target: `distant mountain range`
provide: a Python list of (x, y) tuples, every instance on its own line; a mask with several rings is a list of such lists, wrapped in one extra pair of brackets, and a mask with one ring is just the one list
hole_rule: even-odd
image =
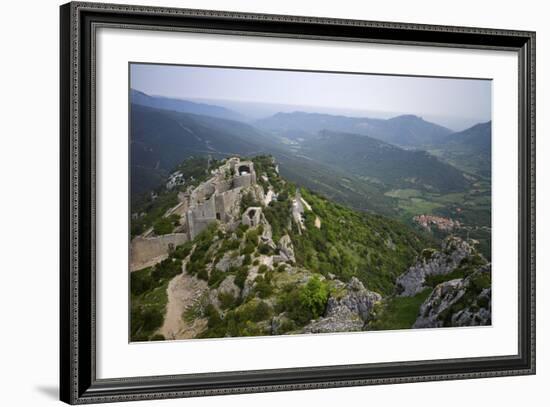
[(442, 161), (424, 151), (418, 150), (407, 150), (368, 136), (322, 130), (317, 137), (313, 137), (301, 144), (300, 154), (367, 180), (396, 188), (412, 188), (434, 192), (448, 192), (464, 190), (468, 186), (468, 182), (461, 171)]
[(357, 118), (305, 112), (279, 113), (252, 123), (245, 123), (239, 113), (217, 105), (148, 95), (136, 90), (131, 90), (131, 152), (132, 196), (141, 195), (161, 185), (177, 164), (187, 157), (201, 155), (210, 155), (216, 159), (230, 155), (249, 156), (268, 153), (276, 157), (283, 165), (284, 176), (291, 180), (356, 209), (375, 211), (388, 214), (395, 209), (386, 191), (403, 188), (411, 188), (426, 192), (445, 193), (467, 189), (472, 182), (464, 176), (463, 171), (486, 176), (490, 174), (491, 122), (483, 123), (457, 133), (413, 115), (404, 115), (389, 119)]
[(257, 142), (262, 140), (257, 130), (244, 123), (214, 117), (154, 108), (131, 103), (131, 150), (132, 194), (141, 194), (152, 189), (158, 185), (160, 179), (172, 170), (183, 159), (198, 154), (210, 154), (217, 157), (236, 154), (243, 155), (250, 155), (265, 151), (264, 147)]
[(130, 89), (130, 99), (133, 104), (155, 108), (195, 114), (204, 115), (225, 119), (242, 121), (246, 118), (238, 113), (224, 107), (203, 103), (199, 103), (186, 100), (156, 96), (152, 96), (134, 89)]
[(451, 163), (460, 169), (486, 177), (490, 177), (491, 173), (491, 158), (492, 122), (481, 123), (463, 131), (451, 134), (428, 148), (429, 151), (444, 160)]
[(257, 126), (274, 134), (293, 139), (302, 139), (315, 135), (322, 130), (327, 130), (365, 135), (393, 144), (409, 147), (417, 147), (432, 144), (451, 134), (451, 130), (433, 123), (428, 122), (417, 116), (411, 115), (404, 115), (389, 119), (360, 118), (303, 112), (295, 112), (291, 113), (278, 113), (272, 116), (255, 122)]
[(444, 139), (442, 144), (448, 147), (451, 147), (457, 150), (460, 149), (464, 151), (490, 153), (491, 151), (491, 133), (492, 121), (480, 123), (472, 127), (460, 132), (454, 133)]
[(490, 176), (491, 150), (491, 122), (481, 123), (460, 132), (456, 132), (413, 115), (403, 115), (388, 119), (359, 118), (333, 115), (301, 112), (279, 113), (253, 123), (258, 127), (283, 140), (287, 139), (300, 144), (308, 144), (312, 140), (316, 140), (319, 132), (326, 130), (338, 133), (347, 133), (365, 136), (407, 149), (415, 149), (428, 151), (443, 160), (465, 171), (484, 176)]

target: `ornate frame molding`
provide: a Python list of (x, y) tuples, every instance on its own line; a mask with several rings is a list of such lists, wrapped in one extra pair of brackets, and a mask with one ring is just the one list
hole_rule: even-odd
[[(61, 168), (60, 317), (60, 387), (61, 400), (71, 404), (76, 404), (290, 390), (296, 390), (352, 386), (534, 374), (535, 370), (535, 33), (522, 31), (294, 16), (92, 3), (74, 2), (61, 6), (60, 71)], [(132, 378), (96, 379), (95, 321), (95, 29), (101, 26), (115, 26), (128, 29), (186, 31), (225, 34), (385, 43), (516, 51), (519, 56), (519, 186), (520, 225), (519, 230), (519, 337), (520, 351), (518, 355), (465, 359), (283, 369)]]

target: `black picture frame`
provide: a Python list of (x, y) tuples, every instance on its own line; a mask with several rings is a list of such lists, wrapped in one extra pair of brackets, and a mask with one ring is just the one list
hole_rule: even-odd
[[(521, 31), (290, 16), (73, 2), (60, 6), (60, 144), (61, 154), (60, 177), (61, 190), (60, 201), (60, 397), (62, 401), (73, 404), (290, 390), (502, 376), (535, 374), (535, 32)], [(96, 379), (95, 306), (95, 175), (94, 124), (95, 102), (94, 37), (96, 27), (115, 26), (135, 30), (164, 30), (328, 40), (515, 51), (519, 58), (519, 166), (518, 170), (519, 230), (518, 296), (519, 300), (519, 350), (517, 355), (422, 361), (293, 368), (285, 369), (105, 379)]]

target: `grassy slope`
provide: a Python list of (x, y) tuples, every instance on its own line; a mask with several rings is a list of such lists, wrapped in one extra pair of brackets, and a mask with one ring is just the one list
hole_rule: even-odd
[[(305, 216), (306, 231), (301, 235), (294, 231), (292, 235), (298, 263), (309, 269), (317, 271), (323, 274), (332, 273), (343, 281), (348, 281), (353, 276), (359, 278), (368, 288), (386, 295), (392, 294), (395, 278), (407, 268), (420, 250), (433, 243), (421, 237), (401, 222), (377, 215), (361, 213), (327, 200), (322, 197), (302, 188), (302, 197), (311, 205), (313, 212), (306, 211)], [(314, 225), (316, 215), (321, 219), (321, 228), (317, 229)]]
[(427, 288), (414, 296), (408, 297), (393, 297), (386, 302), (383, 306), (378, 308), (376, 312), (376, 318), (369, 323), (369, 330), (385, 330), (408, 329), (413, 325), (417, 318), (420, 306), (429, 296), (432, 292), (432, 288)]

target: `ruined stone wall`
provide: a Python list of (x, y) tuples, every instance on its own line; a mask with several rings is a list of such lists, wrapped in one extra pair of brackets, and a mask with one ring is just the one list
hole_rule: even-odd
[(167, 211), (166, 215), (170, 215), (175, 214), (180, 216), (180, 217), (184, 216), (187, 212), (189, 206), (187, 201), (181, 201), (179, 204)]
[(237, 205), (240, 201), (240, 197), (241, 189), (232, 189), (223, 193), (216, 195), (216, 210), (220, 215), (220, 220), (224, 222), (230, 222), (233, 216), (238, 215), (238, 211), (239, 207)]
[(216, 219), (214, 218), (204, 218), (202, 219), (198, 219), (194, 220), (192, 230), (190, 227), (189, 231), (191, 239), (193, 239), (204, 230), (212, 223), (216, 221)]
[(193, 190), (191, 199), (194, 201), (203, 201), (209, 199), (214, 192), (215, 192), (215, 188), (213, 184), (210, 182), (205, 182), (199, 186), (194, 190)]
[(130, 256), (131, 269), (136, 270), (140, 268), (145, 267), (154, 259), (168, 254), (170, 248), (174, 248), (188, 241), (188, 236), (184, 233), (175, 233), (152, 237), (144, 237), (138, 236), (131, 241)]
[(262, 215), (262, 208), (260, 207), (250, 207), (243, 213), (242, 218), (242, 223), (251, 227), (255, 227), (259, 225)]
[(217, 219), (218, 219), (223, 222), (227, 222), (228, 218), (225, 205), (224, 196), (227, 193), (223, 193), (221, 194), (217, 194), (215, 197), (215, 206)]
[[(189, 205), (185, 215), (185, 222), (190, 240), (193, 239), (211, 223), (218, 220), (225, 223), (230, 223), (239, 217), (239, 211), (238, 202), (240, 202), (241, 189), (256, 184), (256, 175), (252, 161), (241, 161), (236, 158), (232, 158), (215, 172), (213, 177), (193, 190), (189, 199)], [(226, 179), (226, 170), (231, 169), (235, 172), (235, 176), (231, 179)], [(243, 169), (239, 174), (239, 168)]]
[(244, 175), (236, 176), (233, 181), (233, 185), (235, 189), (236, 188), (243, 187), (241, 188), (247, 187), (253, 184), (252, 179), (253, 181), (253, 175), (251, 174), (246, 174)]
[(189, 236), (192, 239), (198, 235), (199, 233), (207, 227), (209, 223), (216, 221), (216, 211), (215, 196), (210, 199), (206, 201), (191, 208), (187, 213), (187, 222), (188, 226)]
[(196, 205), (193, 209), (193, 214), (194, 212), (195, 219), (208, 218), (216, 218), (216, 214), (215, 197), (211, 197), (211, 198), (204, 202)]
[(231, 189), (232, 187), (232, 181), (230, 180), (219, 180), (221, 181), (217, 181), (215, 186), (216, 192), (217, 193), (223, 193)]

